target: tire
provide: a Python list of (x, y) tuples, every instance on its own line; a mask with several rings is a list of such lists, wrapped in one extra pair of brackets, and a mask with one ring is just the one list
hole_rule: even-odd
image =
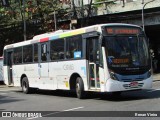
[(29, 78), (25, 77), (22, 79), (22, 89), (23, 93), (27, 94), (30, 93), (31, 89), (30, 91), (28, 79)]
[(79, 76), (76, 80), (76, 92), (77, 98), (81, 99), (85, 98), (84, 85), (82, 80)]

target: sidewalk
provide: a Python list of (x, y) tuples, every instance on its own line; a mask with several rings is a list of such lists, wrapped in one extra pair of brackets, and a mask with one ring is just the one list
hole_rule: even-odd
[(153, 74), (153, 81), (160, 81), (160, 73), (158, 74)]

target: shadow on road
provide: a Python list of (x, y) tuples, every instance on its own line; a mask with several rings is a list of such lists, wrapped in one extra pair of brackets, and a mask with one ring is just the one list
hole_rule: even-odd
[(147, 99), (151, 99), (160, 98), (160, 90), (150, 91), (152, 90), (144, 90), (140, 91), (134, 91), (124, 92), (120, 95), (122, 96), (117, 96), (110, 94), (110, 95), (108, 94), (107, 96), (107, 92), (105, 95), (99, 95), (99, 100), (116, 101), (115, 102), (125, 101), (140, 100)]
[[(76, 94), (72, 91), (62, 90), (35, 90), (32, 92), (28, 94), (35, 95), (33, 94), (38, 95), (52, 96), (62, 97), (66, 97), (70, 98), (68, 97), (72, 98), (76, 98)], [(26, 94), (21, 91), (15, 91), (18, 93), (24, 94)]]
[[(1, 95), (0, 96), (0, 104), (11, 103), (12, 102), (16, 102), (23, 101), (23, 99), (17, 99), (16, 97), (12, 97)], [(4, 109), (0, 109), (0, 111), (2, 110)]]
[[(111, 94), (113, 93), (102, 93), (92, 92), (88, 92), (85, 99), (84, 100), (92, 99), (97, 100), (116, 101), (115, 102), (125, 101), (140, 100), (145, 99), (149, 99), (160, 98), (160, 90), (142, 90), (140, 91), (130, 91), (124, 92), (120, 95), (116, 95), (118, 96)], [(76, 98), (76, 96), (75, 92), (71, 91), (55, 90), (56, 91), (46, 90), (37, 90), (30, 94), (46, 95), (51, 96), (61, 97)], [(20, 92), (22, 91), (18, 91), (16, 92)]]

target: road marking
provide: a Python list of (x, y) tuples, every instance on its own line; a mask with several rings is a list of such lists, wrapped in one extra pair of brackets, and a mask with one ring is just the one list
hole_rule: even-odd
[[(71, 111), (84, 108), (85, 107), (76, 107), (78, 108), (73, 108), (65, 110), (64, 110), (57, 112), (47, 114), (42, 116), (42, 117), (46, 117), (47, 116), (56, 114), (61, 113), (68, 111)], [(31, 119), (35, 119), (40, 117), (32, 117), (31, 118), (27, 118), (28, 120)]]
[(160, 89), (150, 89), (152, 90), (148, 91), (149, 92), (159, 91)]
[(67, 110), (62, 110), (65, 111), (72, 111), (77, 109), (81, 109), (85, 107), (78, 107), (76, 108), (69, 109)]
[(0, 93), (0, 95), (4, 95), (8, 93), (6, 93)]

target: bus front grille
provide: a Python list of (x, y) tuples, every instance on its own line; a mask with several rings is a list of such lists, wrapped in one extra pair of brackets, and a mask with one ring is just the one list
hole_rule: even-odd
[(129, 84), (125, 84), (122, 86), (126, 89), (136, 88), (140, 88), (143, 87), (144, 83), (138, 83), (138, 85), (136, 86), (132, 86)]

